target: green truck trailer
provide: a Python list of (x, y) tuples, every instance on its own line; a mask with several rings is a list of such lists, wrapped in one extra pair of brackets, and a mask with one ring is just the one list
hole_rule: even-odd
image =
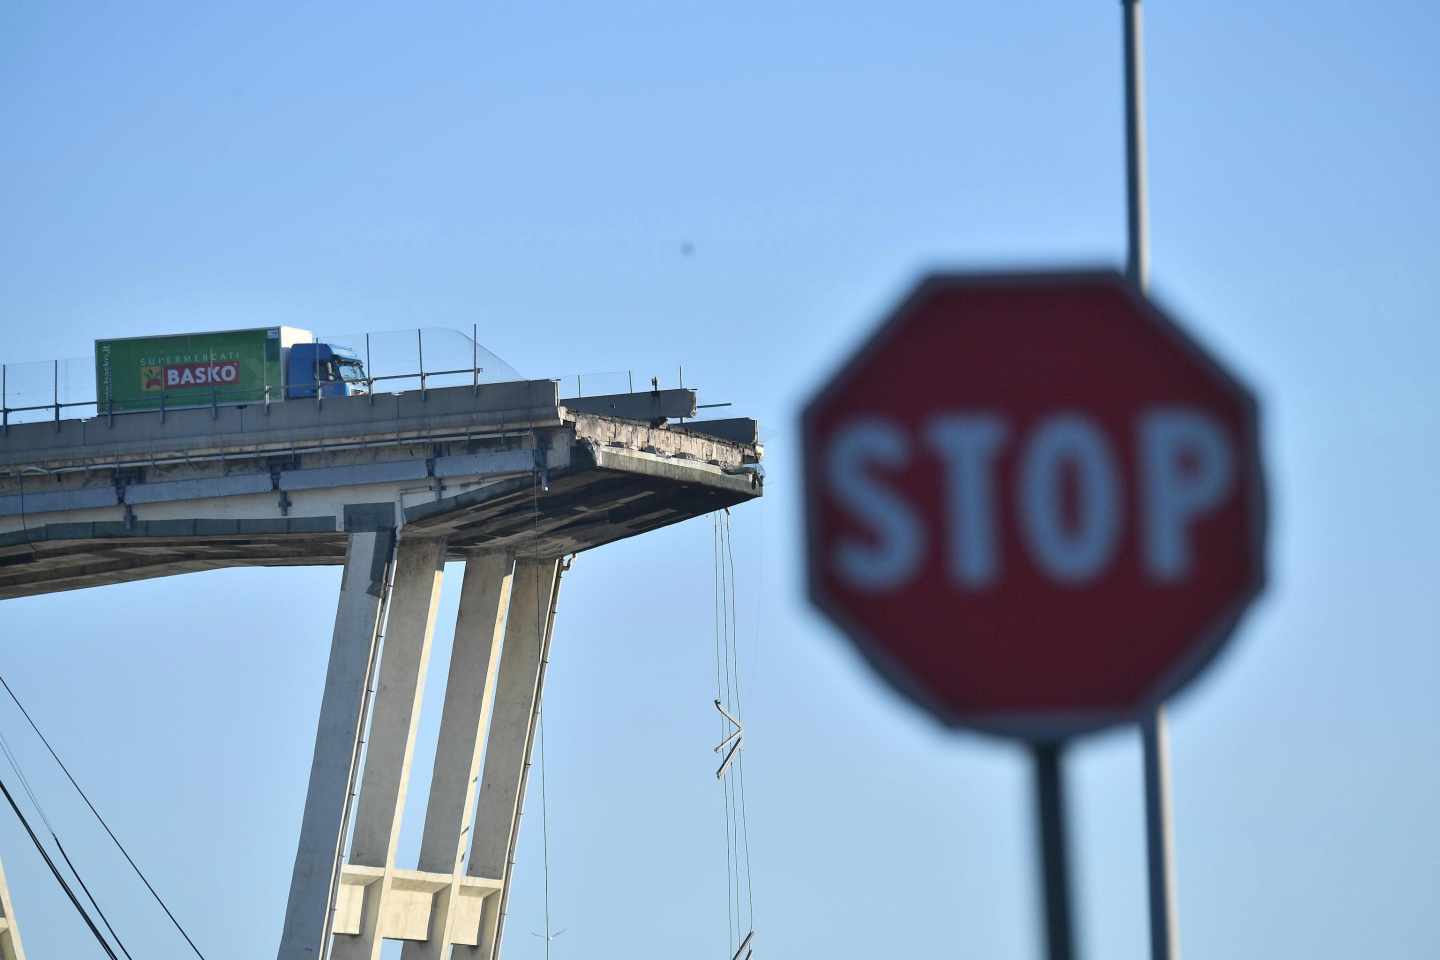
[(101, 340), (95, 343), (97, 403), (99, 413), (272, 402), (305, 397), (344, 396), (350, 392), (350, 383), (364, 378), (361, 362), (343, 349), (316, 342), (311, 333), (294, 327), (274, 327), (150, 337)]

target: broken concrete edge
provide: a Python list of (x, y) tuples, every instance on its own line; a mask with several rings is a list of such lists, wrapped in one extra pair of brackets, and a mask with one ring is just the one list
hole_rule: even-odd
[(573, 428), (577, 441), (587, 441), (602, 447), (656, 452), (670, 457), (721, 466), (739, 466), (758, 463), (763, 455), (759, 444), (749, 444), (692, 430), (672, 424), (659, 427), (646, 423), (589, 415), (580, 415), (575, 418)]
[[(757, 497), (763, 494), (764, 474), (757, 468), (728, 468), (639, 451), (589, 445), (577, 446), (577, 459), (581, 466), (587, 465), (599, 469), (650, 476), (678, 483), (696, 483), (698, 473), (703, 476), (704, 485), (744, 494), (748, 497)], [(585, 464), (579, 454), (582, 448), (590, 463)]]

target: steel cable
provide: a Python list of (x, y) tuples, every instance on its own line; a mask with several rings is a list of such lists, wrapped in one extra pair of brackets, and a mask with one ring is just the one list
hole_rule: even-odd
[[(724, 608), (722, 578), (722, 559), (719, 518), (712, 514), (712, 558), (714, 566), (714, 625), (716, 660), (716, 704), (720, 705), (729, 698), (725, 668), (728, 664), (727, 641), (722, 634), (722, 612)], [(734, 892), (735, 859), (732, 838), (732, 804), (727, 780), (722, 785), (725, 810), (726, 876), (725, 881), (727, 900), (727, 954), (738, 940), (739, 921)], [(719, 721), (721, 738), (727, 735), (727, 721), (723, 715)]]
[[(732, 657), (735, 663), (734, 675), (736, 716), (741, 716), (743, 708), (738, 660), (738, 617), (736, 613), (734, 557), (730, 514), (727, 508), (724, 513), (725, 541), (729, 572), (732, 642), (731, 643)], [(743, 749), (736, 757), (741, 823), (743, 833), (745, 873), (749, 914), (749, 927), (754, 930), (754, 905), (747, 809), (745, 801), (745, 787)]]

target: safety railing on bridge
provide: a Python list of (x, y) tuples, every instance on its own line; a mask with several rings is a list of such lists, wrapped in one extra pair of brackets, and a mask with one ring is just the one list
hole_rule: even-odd
[[(317, 359), (311, 382), (298, 391), (283, 382), (238, 387), (215, 384), (207, 389), (186, 388), (167, 390), (162, 380), (145, 410), (127, 409), (103, 397), (98, 358), (75, 358), (38, 362), (0, 363), (0, 432), (15, 424), (52, 421), (58, 425), (65, 420), (121, 416), (131, 413), (188, 409), (286, 401), (322, 404), (330, 397), (341, 395), (376, 395), (459, 386), (473, 386), (524, 379), (511, 365), (478, 342), (476, 329), (468, 333), (444, 327), (364, 333), (316, 334), (315, 342), (330, 346), (341, 362), (322, 370)], [(582, 396), (635, 391), (637, 383), (632, 371), (608, 371), (556, 377), (562, 396)], [(648, 389), (652, 382), (646, 378), (638, 387)]]

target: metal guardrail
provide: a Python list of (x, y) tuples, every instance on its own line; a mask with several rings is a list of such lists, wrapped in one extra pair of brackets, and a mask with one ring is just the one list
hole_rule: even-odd
[[(478, 391), (480, 385), (525, 379), (512, 366), (478, 342), (478, 325), (468, 334), (447, 327), (333, 335), (316, 333), (315, 340), (344, 350), (362, 363), (363, 376), (343, 376), (320, 384), (343, 382), (349, 395), (375, 395), (436, 388), (467, 385)], [(193, 387), (180, 395), (160, 389), (157, 408), (144, 410), (106, 410), (98, 398), (94, 357), (13, 364), (0, 364), (0, 434), (15, 424), (51, 421), (59, 428), (63, 421), (159, 412), (210, 407), (217, 416), (219, 406), (309, 401), (312, 397), (286, 398), (281, 394), (285, 386), (271, 383), (236, 394), (235, 388), (211, 388), (208, 398), (199, 400)], [(633, 371), (601, 371), (554, 378), (566, 396), (573, 385), (575, 397), (635, 392), (636, 380)], [(640, 390), (659, 386), (659, 378), (642, 378)], [(327, 398), (317, 389), (312, 399), (320, 407)], [(684, 373), (680, 367), (679, 384), (684, 387)], [(66, 411), (83, 411), (75, 416)]]
[[(465, 382), (477, 389), (482, 384), (524, 379), (508, 363), (478, 343), (475, 328), (470, 335), (444, 328), (421, 328), (410, 330), (334, 336), (319, 334), (315, 341), (345, 347), (351, 343), (363, 345), (365, 376), (342, 377), (347, 393), (376, 393), (378, 383), (403, 386), (407, 380), (423, 391), (433, 386)], [(107, 409), (98, 396), (94, 358), (70, 358), (62, 360), (0, 364), (0, 433), (15, 424), (51, 421), (58, 425), (64, 420), (120, 416), (139, 411)], [(265, 384), (251, 388), (212, 387), (207, 395), (192, 388), (179, 393), (162, 388), (157, 395), (158, 411), (201, 408), (310, 399), (284, 397), (284, 384)], [(323, 402), (323, 393), (312, 383), (303, 386), (319, 402)], [(314, 379), (321, 387), (336, 380), (322, 381), (318, 367)], [(413, 344), (413, 350), (398, 349), (401, 344)]]
[(0, 429), (8, 428), (11, 413), (22, 413), (53, 409), (55, 421), (61, 420), (60, 411), (70, 407), (95, 405), (95, 401), (83, 401), (61, 402), (59, 398), (59, 367), (61, 360), (50, 361), (53, 366), (52, 384), (53, 398), (52, 403), (14, 407), (8, 406), (9, 380), (9, 372), (12, 365), (0, 364)]

